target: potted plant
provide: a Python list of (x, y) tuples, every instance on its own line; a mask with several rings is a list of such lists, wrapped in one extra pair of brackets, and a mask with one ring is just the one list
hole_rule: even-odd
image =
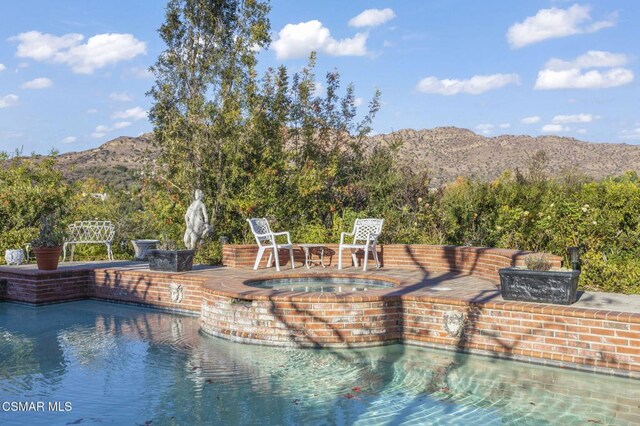
[(154, 271), (175, 272), (192, 271), (195, 250), (178, 250), (177, 251), (175, 241), (164, 240), (159, 244), (157, 249), (152, 249), (148, 250), (147, 254), (149, 262), (149, 268)]
[(62, 250), (65, 237), (65, 233), (57, 222), (53, 214), (43, 215), (41, 221), (41, 225), (38, 237), (31, 242), (32, 249), (35, 255), (38, 269), (43, 270), (57, 270), (59, 259)]
[(507, 300), (548, 303), (567, 305), (574, 303), (577, 299), (577, 289), (580, 270), (552, 269), (548, 256), (541, 254), (536, 254), (525, 257), (525, 267), (505, 268), (499, 270), (502, 297)]

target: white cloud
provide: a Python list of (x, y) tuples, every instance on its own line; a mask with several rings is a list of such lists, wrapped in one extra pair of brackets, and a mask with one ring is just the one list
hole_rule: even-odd
[(565, 61), (560, 59), (554, 58), (550, 60), (545, 64), (545, 68), (556, 70), (556, 71), (587, 68), (603, 68), (620, 67), (626, 65), (629, 61), (629, 57), (625, 54), (618, 54), (605, 51), (599, 51), (591, 50), (584, 54), (577, 57), (571, 61)]
[(432, 93), (444, 95), (453, 95), (461, 93), (475, 94), (479, 94), (500, 88), (510, 84), (519, 84), (520, 80), (518, 74), (495, 74), (491, 75), (477, 75), (465, 80), (449, 79), (439, 79), (435, 77), (428, 77), (421, 80), (417, 86), (417, 90), (426, 93)]
[(35, 31), (29, 31), (10, 38), (9, 41), (16, 41), (19, 43), (17, 47), (16, 56), (22, 58), (30, 58), (39, 61), (49, 61), (54, 59), (55, 55), (59, 52), (77, 45), (84, 39), (83, 35), (74, 33), (66, 34), (62, 36), (56, 36)]
[(511, 127), (511, 124), (509, 123), (503, 123), (498, 125), (499, 128), (506, 129)]
[(348, 25), (354, 27), (368, 27), (377, 26), (382, 24), (396, 17), (395, 12), (389, 8), (383, 9), (368, 9), (364, 11), (358, 15), (349, 20)]
[(356, 97), (354, 100), (354, 106), (357, 107), (361, 106), (364, 102), (363, 98), (361, 97)]
[(4, 108), (13, 106), (17, 104), (18, 102), (19, 97), (17, 95), (13, 94), (8, 94), (10, 95), (1, 96), (0, 99), (0, 108)]
[(98, 125), (95, 129), (91, 134), (92, 139), (93, 138), (101, 138), (105, 136), (107, 132), (111, 130), (108, 126), (104, 125)]
[(0, 63), (0, 72), (6, 70), (6, 66), (4, 64)]
[(101, 138), (111, 131), (121, 129), (130, 126), (132, 123), (129, 121), (120, 121), (115, 123), (111, 126), (103, 125), (98, 125), (91, 134), (91, 137), (96, 138)]
[(640, 140), (640, 127), (632, 129), (624, 129), (618, 132), (620, 138), (628, 140)]
[(610, 70), (601, 72), (596, 70), (592, 70), (582, 74), (579, 69), (575, 69), (566, 71), (557, 71), (545, 69), (539, 72), (534, 88), (542, 90), (561, 89), (592, 89), (617, 87), (631, 83), (634, 78), (632, 71), (622, 68), (615, 68)]
[(541, 129), (542, 132), (552, 133), (565, 132), (569, 131), (570, 129), (569, 127), (563, 126), (560, 124), (545, 124)]
[(581, 5), (575, 4), (567, 9), (561, 9), (553, 7), (549, 9), (542, 9), (534, 16), (528, 17), (524, 21), (512, 25), (508, 30), (506, 36), (508, 42), (512, 48), (518, 48), (548, 39), (564, 37), (576, 34), (585, 33), (592, 33), (608, 27), (615, 26), (617, 15), (613, 14), (604, 20), (591, 23), (592, 19), (590, 15), (590, 7), (586, 5)]
[(140, 107), (135, 107), (122, 111), (118, 111), (112, 114), (111, 117), (113, 119), (121, 119), (126, 120), (128, 119), (136, 121), (148, 118), (147, 117), (147, 111)]
[(495, 126), (492, 124), (482, 123), (484, 124), (479, 124), (476, 126), (475, 127), (476, 130), (483, 134), (491, 134)]
[(576, 132), (580, 134), (585, 134), (587, 133), (587, 129), (581, 128), (582, 129), (577, 129)]
[(279, 32), (276, 40), (271, 44), (271, 48), (276, 52), (277, 59), (286, 59), (306, 56), (312, 51), (316, 51), (327, 54), (331, 56), (363, 56), (367, 54), (366, 43), (368, 37), (368, 33), (358, 33), (354, 37), (337, 40), (332, 37), (329, 30), (318, 20), (309, 21), (297, 24), (288, 24)]
[(97, 69), (126, 60), (131, 59), (141, 54), (146, 54), (146, 44), (138, 40), (131, 34), (99, 34), (89, 38), (86, 43), (80, 44), (85, 37), (80, 34), (68, 34), (61, 36), (56, 36), (35, 31), (29, 31), (10, 38), (10, 40), (18, 42), (16, 57), (29, 58), (39, 61), (58, 63), (69, 65), (74, 73), (85, 74), (91, 74)]
[(550, 121), (555, 124), (580, 123), (590, 123), (595, 119), (600, 118), (591, 114), (587, 114), (581, 113), (582, 114), (566, 115), (557, 115)]
[[(633, 72), (629, 69), (621, 67), (629, 61), (627, 55), (601, 51), (590, 51), (570, 61), (566, 61), (554, 58), (548, 61), (543, 69), (539, 71), (534, 89), (541, 90), (566, 89), (593, 89), (617, 87), (631, 83), (634, 78)], [(609, 68), (602, 71), (589, 68)]]
[(109, 94), (109, 99), (119, 102), (129, 102), (133, 100), (132, 96), (126, 92), (113, 92)]
[(115, 122), (112, 128), (113, 129), (119, 129), (127, 127), (131, 125), (131, 122), (127, 121), (125, 121)]
[(541, 121), (541, 117), (537, 116), (529, 116), (521, 119), (520, 122), (523, 124), (533, 124), (537, 123)]
[(77, 139), (77, 137), (73, 136), (69, 136), (62, 139), (61, 142), (67, 144), (75, 142)]
[(40, 77), (42, 78), (36, 78), (30, 81), (23, 83), (20, 87), (20, 88), (25, 89), (40, 89), (52, 87), (53, 83), (49, 78), (48, 78)]

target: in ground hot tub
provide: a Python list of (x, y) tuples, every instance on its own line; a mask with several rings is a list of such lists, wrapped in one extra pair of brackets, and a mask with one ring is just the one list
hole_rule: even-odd
[(308, 347), (352, 347), (373, 346), (397, 342), (401, 333), (400, 314), (401, 307), (400, 296), (396, 290), (400, 281), (373, 279), (369, 276), (321, 275), (298, 274), (283, 276), (273, 276), (234, 283), (230, 282), (213, 285), (206, 285), (203, 289), (203, 303), (201, 313), (201, 329), (206, 333), (231, 340), (262, 345)]
[(259, 288), (296, 292), (342, 293), (351, 292), (366, 292), (372, 290), (391, 288), (395, 287), (392, 283), (380, 280), (359, 278), (333, 277), (298, 277), (296, 278), (284, 278), (249, 281), (245, 283), (247, 286)]

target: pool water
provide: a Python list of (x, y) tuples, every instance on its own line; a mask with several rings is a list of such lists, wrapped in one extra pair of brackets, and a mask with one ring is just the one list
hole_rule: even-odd
[(368, 279), (327, 277), (323, 278), (315, 277), (301, 277), (295, 278), (271, 279), (267, 280), (251, 281), (247, 283), (248, 286), (261, 288), (287, 291), (304, 292), (336, 293), (353, 292), (364, 292), (368, 290), (374, 290), (394, 287), (394, 285), (385, 281)]
[[(199, 318), (91, 300), (33, 308), (16, 304), (0, 303), (0, 424), (132, 424), (311, 425), (442, 424), (461, 425), (628, 424), (639, 418), (640, 385), (638, 381), (400, 345), (348, 350), (318, 350), (249, 346), (209, 337), (199, 333)], [(11, 411), (11, 403), (44, 402), (45, 411)], [(48, 403), (57, 401), (60, 410), (51, 410)]]

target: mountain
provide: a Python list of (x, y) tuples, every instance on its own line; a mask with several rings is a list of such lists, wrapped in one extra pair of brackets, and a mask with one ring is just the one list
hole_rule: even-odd
[[(428, 169), (434, 185), (452, 181), (459, 175), (471, 176), (487, 180), (497, 177), (506, 169), (526, 169), (534, 155), (543, 150), (547, 157), (547, 172), (552, 175), (568, 171), (578, 172), (597, 178), (619, 174), (630, 170), (640, 172), (640, 146), (623, 144), (593, 143), (565, 137), (551, 136), (502, 135), (493, 137), (485, 137), (466, 129), (451, 127), (438, 128), (418, 130), (406, 129), (387, 134), (372, 136), (371, 142), (388, 142), (402, 140), (403, 144), (400, 150), (401, 162), (407, 167)], [(152, 134), (148, 133), (137, 137), (120, 137), (91, 150), (61, 154), (57, 158), (57, 163), (66, 176), (73, 179), (89, 176), (108, 181), (117, 186), (125, 185), (135, 179), (143, 167), (158, 156), (158, 148), (152, 144)]]
[(557, 175), (567, 171), (580, 173), (597, 178), (621, 174), (627, 171), (640, 172), (640, 146), (636, 145), (584, 142), (573, 138), (554, 136), (503, 135), (492, 137), (484, 137), (466, 129), (451, 127), (418, 130), (406, 129), (383, 135), (374, 136), (373, 140), (384, 141), (403, 140), (400, 152), (401, 161), (410, 167), (427, 167), (435, 185), (453, 180), (461, 175), (487, 180), (496, 178), (505, 170), (526, 170), (536, 153), (544, 151), (547, 158), (546, 171), (551, 175)]
[(118, 137), (96, 148), (83, 151), (61, 154), (56, 157), (57, 166), (68, 179), (75, 180), (87, 177), (92, 177), (111, 184), (115, 187), (123, 187), (136, 180), (145, 166), (157, 158), (159, 151), (153, 144), (153, 133), (146, 133), (137, 137)]

